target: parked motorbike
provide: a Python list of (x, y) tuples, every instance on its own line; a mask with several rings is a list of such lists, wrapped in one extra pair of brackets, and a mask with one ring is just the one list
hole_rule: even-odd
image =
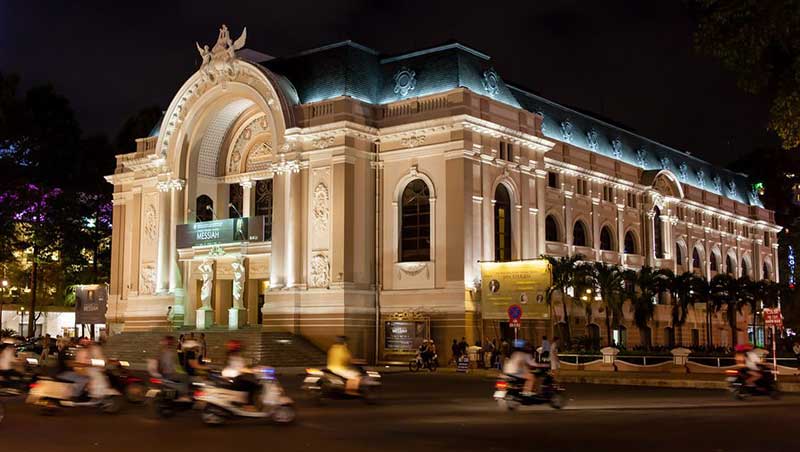
[(410, 361), (409, 366), (409, 370), (412, 372), (416, 372), (422, 369), (427, 369), (432, 372), (436, 371), (438, 367), (438, 355), (436, 354), (428, 360), (423, 359), (420, 352), (418, 352), (413, 360)]
[(194, 394), (195, 399), (202, 408), (202, 421), (208, 425), (218, 425), (232, 419), (268, 419), (281, 424), (291, 423), (296, 415), (293, 400), (286, 395), (281, 385), (277, 379), (273, 368), (262, 367), (254, 369), (260, 385), (258, 393), (260, 397), (256, 404), (257, 410), (251, 411), (245, 408), (247, 401), (248, 393), (234, 388), (232, 380), (216, 374), (210, 374), (210, 379), (205, 383), (201, 384)]
[(773, 399), (779, 399), (781, 395), (776, 382), (775, 377), (771, 369), (765, 366), (760, 366), (761, 370), (761, 377), (755, 381), (754, 386), (747, 386), (748, 369), (744, 367), (736, 369), (730, 369), (726, 370), (727, 380), (729, 384), (729, 388), (735, 399), (740, 400), (744, 400), (752, 396), (768, 396)]
[(374, 403), (376, 400), (376, 394), (381, 386), (381, 377), (380, 373), (359, 368), (362, 376), (359, 384), (358, 395), (351, 395), (346, 393), (345, 386), (346, 380), (327, 369), (320, 369), (308, 368), (306, 374), (302, 387), (309, 396), (310, 399), (321, 402), (323, 398), (349, 399), (358, 398), (362, 399), (367, 403)]
[(554, 378), (549, 372), (545, 372), (543, 376), (537, 392), (529, 395), (523, 393), (523, 387), (526, 380), (508, 375), (503, 375), (497, 380), (493, 397), (497, 402), (500, 408), (506, 410), (513, 410), (521, 406), (544, 404), (548, 404), (553, 408), (560, 409), (567, 405), (568, 399), (565, 389), (556, 383)]
[(104, 370), (106, 363), (102, 360), (92, 360), (92, 366), (88, 371), (89, 382), (80, 395), (75, 396), (75, 383), (64, 379), (43, 377), (30, 385), (30, 391), (25, 402), (41, 407), (43, 414), (53, 414), (63, 407), (94, 407), (107, 414), (117, 413), (121, 407), (122, 399), (122, 394), (111, 386)]

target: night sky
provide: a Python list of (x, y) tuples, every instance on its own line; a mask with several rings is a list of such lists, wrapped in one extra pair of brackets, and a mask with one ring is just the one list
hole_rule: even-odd
[(104, 133), (113, 136), (127, 117), (153, 103), (165, 109), (175, 92), (200, 62), (193, 42), (213, 44), (220, 24), (227, 23), (234, 38), (248, 26), (247, 47), (278, 57), (348, 38), (386, 54), (398, 54), (455, 40), (488, 54), (503, 79), (561, 103), (598, 114), (647, 137), (723, 165), (757, 147), (778, 143), (766, 129), (768, 103), (738, 90), (733, 75), (722, 70), (714, 60), (693, 51), (691, 17), (681, 0), (578, 1), (557, 0), (510, 3), (485, 0), (481, 2), (334, 1), (316, 3), (301, 1), (166, 1), (160, 2), (3, 0), (0, 4), (0, 71), (18, 73), (27, 84), (51, 81), (70, 100), (86, 133)]

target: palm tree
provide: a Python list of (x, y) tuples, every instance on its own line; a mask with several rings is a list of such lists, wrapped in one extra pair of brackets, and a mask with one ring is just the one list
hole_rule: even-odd
[(562, 301), (563, 315), (562, 319), (565, 324), (564, 336), (563, 340), (565, 344), (570, 344), (570, 327), (569, 310), (567, 304), (567, 300), (575, 301), (574, 297), (568, 296), (568, 290), (576, 285), (576, 280), (578, 263), (585, 257), (580, 254), (576, 254), (572, 256), (565, 256), (558, 258), (550, 256), (541, 256), (550, 263), (552, 276), (552, 286), (547, 289), (546, 296), (548, 305), (552, 306), (552, 297), (555, 292), (560, 292)]
[(693, 289), (697, 276), (691, 272), (686, 272), (678, 276), (672, 278), (669, 288), (672, 298), (671, 320), (673, 328), (677, 328), (678, 332), (678, 343), (683, 346), (683, 339), (682, 328), (686, 321), (688, 316), (689, 308), (693, 303), (694, 293)]
[(740, 287), (739, 281), (726, 274), (718, 274), (712, 278), (710, 285), (710, 296), (715, 311), (718, 312), (725, 309), (726, 317), (728, 324), (731, 329), (731, 347), (735, 348), (737, 344), (737, 314), (741, 312), (742, 307), (747, 303), (746, 301), (749, 296), (746, 292), (748, 287)]
[(646, 342), (644, 332), (648, 329), (650, 320), (652, 320), (655, 311), (656, 299), (657, 296), (669, 290), (672, 272), (664, 269), (657, 270), (645, 265), (636, 275), (635, 280), (635, 285), (640, 289), (634, 295), (631, 300), (633, 309), (634, 321), (641, 333), (643, 347), (649, 347), (650, 344)]
[(713, 346), (713, 335), (711, 327), (711, 315), (713, 311), (713, 301), (711, 295), (710, 286), (707, 280), (704, 278), (695, 274), (695, 276), (691, 283), (690, 295), (693, 303), (704, 303), (706, 316), (705, 320), (706, 336), (706, 346), (710, 348)]
[(607, 345), (612, 347), (612, 326), (618, 325), (622, 316), (622, 308), (624, 300), (625, 288), (624, 290), (625, 274), (617, 265), (607, 265), (601, 262), (595, 262), (582, 265), (585, 271), (586, 282), (592, 286), (595, 290), (605, 311), (605, 319), (607, 339)]

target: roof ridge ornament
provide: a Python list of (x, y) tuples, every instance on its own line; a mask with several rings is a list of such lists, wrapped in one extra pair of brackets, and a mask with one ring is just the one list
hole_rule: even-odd
[(204, 79), (212, 82), (216, 82), (220, 80), (231, 80), (235, 78), (238, 72), (233, 62), (237, 59), (235, 52), (244, 47), (246, 40), (246, 26), (239, 37), (234, 41), (231, 40), (227, 26), (223, 24), (220, 29), (217, 41), (210, 51), (208, 45), (201, 46), (196, 42), (197, 49), (202, 59), (200, 70)]
[(499, 91), (499, 77), (497, 73), (493, 67), (491, 67), (483, 72), (483, 78), (482, 82), (484, 88), (490, 96), (494, 97)]
[(622, 143), (621, 139), (619, 137), (615, 138), (611, 141), (612, 152), (612, 155), (617, 159), (621, 159), (622, 155)]
[(415, 71), (412, 70), (405, 66), (402, 66), (395, 74), (393, 78), (395, 85), (393, 92), (400, 95), (401, 98), (405, 98), (409, 93), (415, 89), (416, 83)]

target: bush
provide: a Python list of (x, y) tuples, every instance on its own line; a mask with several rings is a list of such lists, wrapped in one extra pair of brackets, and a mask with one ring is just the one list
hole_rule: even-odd
[(0, 329), (0, 338), (10, 337), (14, 337), (18, 333), (14, 330), (5, 328), (7, 329)]

